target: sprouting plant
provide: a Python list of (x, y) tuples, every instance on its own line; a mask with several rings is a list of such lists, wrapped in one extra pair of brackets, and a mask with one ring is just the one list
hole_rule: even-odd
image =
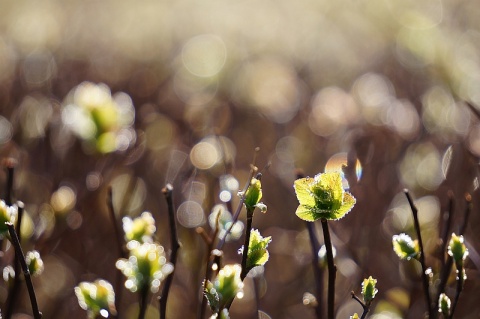
[[(371, 276), (363, 280), (362, 284), (362, 288), (361, 292), (363, 301), (358, 298), (352, 290), (351, 294), (353, 299), (354, 299), (363, 307), (363, 312), (360, 318), (362, 319), (366, 318), (366, 316), (370, 309), (371, 304), (375, 297), (378, 291), (377, 287), (376, 289), (377, 280)], [(349, 318), (359, 318), (358, 314), (356, 313)]]
[(44, 264), (42, 260), (39, 252), (35, 250), (26, 253), (25, 258), (29, 271), (32, 276), (37, 276), (41, 274), (43, 272), (44, 268)]
[(137, 241), (131, 241), (126, 245), (129, 252), (129, 259), (119, 259), (116, 264), (116, 267), (123, 272), (127, 279), (124, 286), (132, 292), (150, 290), (153, 292), (157, 292), (162, 281), (173, 271), (173, 266), (167, 262), (163, 246), (155, 243), (141, 243)]
[[(458, 236), (453, 232), (448, 247), (448, 253), (453, 259), (455, 263), (457, 276), (456, 277), (457, 284), (455, 298), (451, 307), (449, 317), (447, 318), (452, 318), (459, 300), (460, 295), (463, 290), (464, 283), (467, 278), (464, 267), (464, 262), (469, 253), (464, 243), (464, 239), (462, 235)], [(441, 303), (439, 307), (440, 309)]]
[(112, 285), (108, 282), (102, 279), (100, 279), (93, 282), (82, 282), (74, 288), (75, 293), (78, 299), (79, 304), (82, 309), (86, 310), (90, 319), (94, 319), (98, 314), (105, 318), (109, 317), (110, 314), (114, 315), (116, 314), (115, 303), (115, 294)]
[(444, 293), (441, 293), (439, 299), (438, 303), (439, 305), (438, 312), (442, 314), (445, 317), (443, 318), (448, 318), (450, 317), (451, 301), (449, 297)]
[(89, 146), (93, 146), (99, 153), (110, 153), (119, 150), (126, 150), (135, 139), (135, 132), (129, 127), (133, 124), (134, 118), (134, 109), (131, 98), (126, 93), (118, 93), (112, 96), (110, 89), (106, 84), (96, 84), (89, 82), (83, 82), (72, 90), (66, 100), (62, 113), (62, 120), (71, 130)]
[(8, 235), (8, 228), (6, 224), (4, 224), (8, 222), (11, 223), (15, 223), (17, 218), (18, 213), (18, 209), (16, 205), (7, 205), (5, 201), (4, 200), (0, 200), (0, 237), (3, 238), (7, 233)]
[[(269, 253), (267, 249), (268, 245), (271, 241), (271, 236), (263, 238), (258, 230), (252, 229), (250, 236), (250, 240), (249, 244), (245, 269), (246, 275), (253, 268), (257, 266), (263, 266), (268, 261), (269, 257)], [(239, 249), (239, 253), (244, 254), (244, 247)]]
[[(327, 220), (337, 220), (345, 216), (352, 209), (357, 200), (348, 192), (343, 189), (341, 173), (336, 171), (321, 174), (317, 174), (314, 178), (304, 177), (297, 179), (294, 183), (294, 188), (299, 204), (296, 213), (298, 217), (308, 222), (314, 222), (320, 218), (324, 235), (328, 267), (328, 319), (334, 319), (335, 285), (336, 268), (334, 264), (333, 251)], [(312, 243), (312, 247), (317, 247), (316, 240), (313, 235), (313, 230), (309, 226), (310, 238)], [(317, 309), (317, 316), (321, 318), (321, 313)], [(316, 286), (322, 286), (318, 282)]]
[(219, 272), (215, 279), (212, 282), (208, 280), (205, 285), (204, 294), (213, 313), (218, 315), (221, 319), (221, 314), (224, 309), (229, 307), (235, 297), (243, 297), (243, 283), (240, 277), (242, 269), (239, 264), (225, 265)]
[(337, 220), (345, 216), (353, 207), (356, 201), (354, 197), (343, 189), (342, 180), (341, 176), (339, 172), (330, 172), (316, 175), (313, 179), (309, 177), (298, 179), (294, 182), (294, 186), (297, 198), (300, 204), (296, 211), (296, 215), (300, 218), (307, 221), (314, 221), (319, 219), (332, 220)]
[[(254, 212), (256, 208), (265, 213), (267, 209), (266, 205), (260, 202), (262, 197), (261, 174), (258, 174), (256, 178), (252, 178), (249, 186), (245, 194), (245, 199), (244, 204), (246, 208), (247, 212), (247, 220), (245, 236), (245, 242), (242, 250), (247, 252), (246, 254), (244, 253), (242, 257), (242, 268), (241, 277), (242, 281), (247, 276), (248, 272), (253, 266), (249, 267), (249, 262), (250, 254), (258, 253), (264, 251), (266, 252), (266, 247), (271, 240), (269, 237), (265, 243), (264, 247), (258, 247), (259, 241), (263, 240), (257, 230), (257, 234), (261, 237), (256, 236), (255, 241), (251, 240), (252, 227), (253, 219)], [(250, 249), (250, 244), (252, 243), (256, 245), (255, 249), (262, 248), (262, 251), (254, 251)], [(266, 257), (268, 261), (268, 251)], [(252, 258), (250, 262), (255, 262)], [(262, 256), (266, 256), (264, 252)]]
[(399, 258), (403, 260), (409, 260), (418, 258), (420, 253), (419, 245), (417, 240), (414, 241), (410, 236), (404, 233), (399, 234), (401, 235), (394, 235), (392, 238), (393, 249)]
[(124, 232), (125, 232), (125, 240), (129, 241), (133, 240), (142, 243), (147, 242), (151, 243), (153, 240), (153, 235), (156, 230), (155, 221), (150, 212), (143, 212), (140, 216), (132, 220), (130, 217), (125, 217), (122, 219)]
[(138, 292), (140, 304), (139, 319), (144, 319), (146, 311), (149, 290), (154, 293), (158, 291), (162, 281), (167, 278), (168, 275), (173, 272), (173, 265), (167, 261), (163, 246), (156, 243), (141, 243), (137, 241), (131, 241), (127, 243), (127, 248), (129, 252), (129, 259), (120, 258), (116, 263), (116, 266), (127, 278), (124, 286), (132, 292)]

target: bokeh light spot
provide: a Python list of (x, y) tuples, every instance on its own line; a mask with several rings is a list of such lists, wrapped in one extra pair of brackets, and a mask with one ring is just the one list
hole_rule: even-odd
[(182, 58), (183, 64), (188, 71), (197, 76), (202, 77), (210, 77), (215, 75), (222, 70), (226, 60), (227, 53), (225, 44), (221, 38), (212, 34), (203, 34), (190, 39), (184, 46), (182, 52)]
[(178, 208), (177, 213), (177, 219), (181, 225), (187, 228), (192, 228), (197, 227), (205, 223), (204, 210), (200, 204), (191, 200), (183, 202)]

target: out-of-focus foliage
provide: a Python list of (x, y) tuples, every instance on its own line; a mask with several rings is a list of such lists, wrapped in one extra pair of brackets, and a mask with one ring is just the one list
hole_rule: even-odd
[[(477, 301), (465, 296), (480, 289), (478, 278), (479, 198), (480, 121), (464, 102), (480, 105), (480, 8), (474, 0), (337, 1), (313, 0), (220, 1), (166, 0), (138, 2), (128, 0), (23, 2), (6, 0), (0, 11), (0, 157), (17, 159), (13, 197), (25, 203), (22, 244), (25, 251), (38, 250), (44, 263), (44, 272), (33, 280), (45, 319), (85, 318), (85, 312), (78, 305), (72, 289), (80, 282), (104, 278), (116, 286), (117, 237), (106, 204), (108, 188), (112, 187), (114, 213), (121, 230), (121, 218), (149, 211), (155, 219), (156, 241), (169, 248), (167, 212), (160, 190), (167, 183), (173, 183), (181, 248), (168, 306), (172, 318), (195, 318), (207, 254), (204, 242), (193, 230), (211, 221), (208, 216), (215, 204), (223, 204), (231, 215), (238, 203), (237, 190), (247, 183), (254, 148), (260, 145), (255, 164), (262, 173), (262, 199), (273, 214), (255, 215), (254, 227), (273, 238), (264, 275), (258, 279), (258, 297), (263, 310), (272, 318), (314, 318), (312, 308), (303, 306), (302, 295), (314, 290), (310, 248), (304, 223), (293, 214), (298, 206), (292, 187), (298, 167), (311, 176), (320, 171), (333, 172), (343, 170), (342, 187), (356, 198), (355, 213), (331, 225), (332, 242), (336, 248), (338, 317), (346, 318), (359, 310), (350, 304), (350, 292), (366, 273), (377, 277), (380, 288), (370, 313), (373, 318), (421, 318), (423, 307), (418, 288), (418, 262), (402, 263), (392, 252), (392, 235), (413, 232), (413, 222), (402, 189), (407, 187), (416, 198), (427, 263), (433, 268), (433, 291), (441, 262), (438, 239), (443, 231), (444, 212), (449, 210), (448, 191), (455, 199), (453, 224), (461, 224), (465, 193), (471, 193), (473, 208), (463, 241), (470, 254), (463, 267), (469, 278), (454, 316), (467, 318), (480, 311)], [(232, 318), (258, 318), (251, 286), (246, 283), (244, 299), (236, 299), (229, 312)], [(118, 312), (132, 318), (138, 309), (136, 295), (124, 292)], [(229, 241), (224, 256), (226, 265), (240, 262), (236, 245)], [(0, 264), (9, 278), (13, 249), (6, 249)], [(92, 108), (85, 108), (85, 89), (103, 101)], [(24, 290), (16, 308), (26, 314), (30, 308)], [(7, 283), (0, 284), (0, 307), (6, 303)], [(5, 196), (6, 173), (0, 170), (0, 193)], [(231, 220), (220, 218), (221, 232)], [(158, 319), (152, 303), (147, 313)]]

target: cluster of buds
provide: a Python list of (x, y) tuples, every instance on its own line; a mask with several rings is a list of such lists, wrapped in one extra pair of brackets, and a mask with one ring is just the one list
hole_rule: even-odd
[(240, 277), (241, 273), (241, 266), (238, 264), (224, 266), (219, 272), (213, 282), (207, 281), (205, 285), (204, 294), (213, 313), (217, 315), (218, 318), (228, 318), (228, 312), (223, 314), (223, 310), (232, 302), (235, 297), (239, 298), (243, 298), (243, 283)]
[(109, 282), (100, 279), (93, 282), (81, 282), (74, 290), (81, 308), (87, 311), (89, 319), (95, 319), (99, 315), (106, 318), (110, 315), (116, 315), (115, 302), (115, 294), (112, 286)]
[(126, 150), (135, 140), (135, 133), (131, 128), (134, 121), (134, 107), (131, 99), (126, 93), (118, 93), (113, 96), (111, 94), (110, 88), (104, 84), (96, 84), (88, 82), (83, 82), (72, 90), (65, 101), (65, 105), (62, 112), (62, 120), (76, 135), (84, 141), (86, 146), (95, 148), (99, 153), (108, 153), (120, 150)]

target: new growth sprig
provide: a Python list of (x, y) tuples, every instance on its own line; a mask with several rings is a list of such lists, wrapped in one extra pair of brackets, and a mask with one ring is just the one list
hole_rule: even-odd
[[(370, 306), (376, 295), (378, 291), (376, 287), (377, 280), (371, 276), (363, 280), (361, 293), (363, 298), (363, 302), (359, 297), (357, 297), (353, 291), (351, 292), (352, 298), (356, 300), (363, 308), (363, 312), (360, 318), (362, 319), (366, 318), (366, 316), (370, 309)], [(349, 318), (359, 318), (358, 314), (356, 313)]]
[[(328, 269), (328, 287), (327, 306), (328, 319), (334, 319), (335, 295), (335, 286), (336, 268), (333, 257), (333, 250), (328, 225), (328, 220), (337, 220), (342, 218), (352, 209), (355, 204), (356, 200), (350, 193), (344, 190), (342, 182), (342, 177), (340, 172), (327, 172), (329, 173), (318, 174), (313, 178), (307, 177), (297, 179), (294, 183), (294, 188), (299, 204), (296, 213), (298, 217), (308, 222), (313, 222), (320, 219), (324, 235), (324, 239), (326, 250)], [(316, 241), (313, 237), (313, 230), (309, 230), (310, 236), (313, 247), (317, 247)], [(321, 318), (321, 313), (317, 309), (317, 317)]]

